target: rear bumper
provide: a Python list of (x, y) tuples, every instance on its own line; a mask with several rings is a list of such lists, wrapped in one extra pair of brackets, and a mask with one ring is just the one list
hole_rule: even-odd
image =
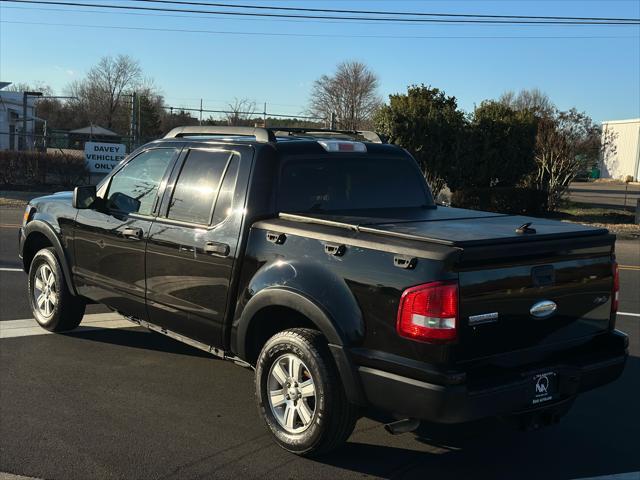
[[(577, 394), (606, 384), (621, 376), (627, 357), (628, 337), (622, 333), (615, 331), (606, 337), (606, 349), (595, 352), (590, 356), (578, 356), (532, 366), (513, 371), (503, 378), (489, 377), (477, 377), (460, 384), (436, 384), (410, 378), (376, 368), (360, 366), (358, 370), (365, 397), (370, 405), (385, 411), (408, 417), (440, 423), (460, 423), (487, 417), (511, 415), (520, 412), (549, 408), (570, 404)], [(534, 401), (535, 383), (532, 378), (537, 374), (551, 372), (557, 376), (557, 392), (550, 401)]]

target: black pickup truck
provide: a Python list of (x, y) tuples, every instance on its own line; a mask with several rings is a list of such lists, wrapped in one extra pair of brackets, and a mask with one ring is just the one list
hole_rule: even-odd
[(524, 217), (437, 206), (417, 164), (405, 150), (382, 142), (374, 133), (233, 127), (182, 127), (130, 154), (96, 187), (87, 186), (33, 200), (26, 209), (19, 240), (33, 314), (43, 328), (59, 333), (79, 326), (87, 303), (100, 302), (142, 326), (255, 369), (256, 395), (262, 417), (278, 443), (291, 452), (305, 455), (325, 453), (348, 439), (361, 412), (381, 411), (398, 420), (387, 425), (392, 433), (415, 429), (420, 421), (459, 423), (498, 415), (532, 427), (558, 421), (579, 393), (612, 381), (622, 373), (627, 355), (628, 337), (615, 329), (618, 288), (613, 236), (603, 229)]

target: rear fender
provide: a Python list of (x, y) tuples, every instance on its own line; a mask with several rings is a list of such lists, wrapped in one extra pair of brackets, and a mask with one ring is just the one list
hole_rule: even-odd
[(281, 259), (265, 265), (258, 270), (240, 298), (231, 333), (231, 350), (241, 358), (247, 358), (248, 333), (253, 322), (264, 321), (257, 313), (264, 308), (276, 306), (286, 307), (299, 313), (311, 321), (327, 340), (349, 400), (355, 404), (364, 405), (365, 401), (361, 386), (347, 347), (357, 345), (362, 341), (365, 331), (361, 310), (346, 283), (340, 278), (320, 265), (304, 264), (297, 262), (288, 262)]
[(244, 352), (243, 347), (246, 333), (256, 313), (266, 306), (283, 306), (297, 311), (313, 322), (331, 344), (346, 346), (357, 344), (364, 336), (364, 323), (361, 311), (352, 293), (344, 280), (320, 265), (278, 259), (265, 265), (258, 270), (241, 296), (233, 326), (232, 347), (241, 357)]

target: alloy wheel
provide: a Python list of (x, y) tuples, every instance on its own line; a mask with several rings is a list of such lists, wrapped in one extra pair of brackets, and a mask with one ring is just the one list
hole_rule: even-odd
[(33, 296), (37, 308), (39, 312), (43, 317), (48, 318), (52, 316), (58, 301), (58, 293), (55, 275), (51, 268), (48, 264), (43, 263), (36, 272), (35, 276)]
[(311, 425), (314, 418), (316, 407), (316, 390), (315, 383), (310, 371), (301, 359), (295, 355), (289, 353), (279, 357), (272, 365), (270, 369), (267, 382), (269, 402), (272, 414), (280, 425), (289, 433), (296, 434), (303, 432)]

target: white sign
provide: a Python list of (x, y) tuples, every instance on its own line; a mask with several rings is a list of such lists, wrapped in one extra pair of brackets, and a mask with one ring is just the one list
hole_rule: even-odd
[(109, 173), (119, 162), (125, 158), (126, 154), (126, 147), (124, 144), (85, 142), (85, 160), (88, 170), (92, 173)]

